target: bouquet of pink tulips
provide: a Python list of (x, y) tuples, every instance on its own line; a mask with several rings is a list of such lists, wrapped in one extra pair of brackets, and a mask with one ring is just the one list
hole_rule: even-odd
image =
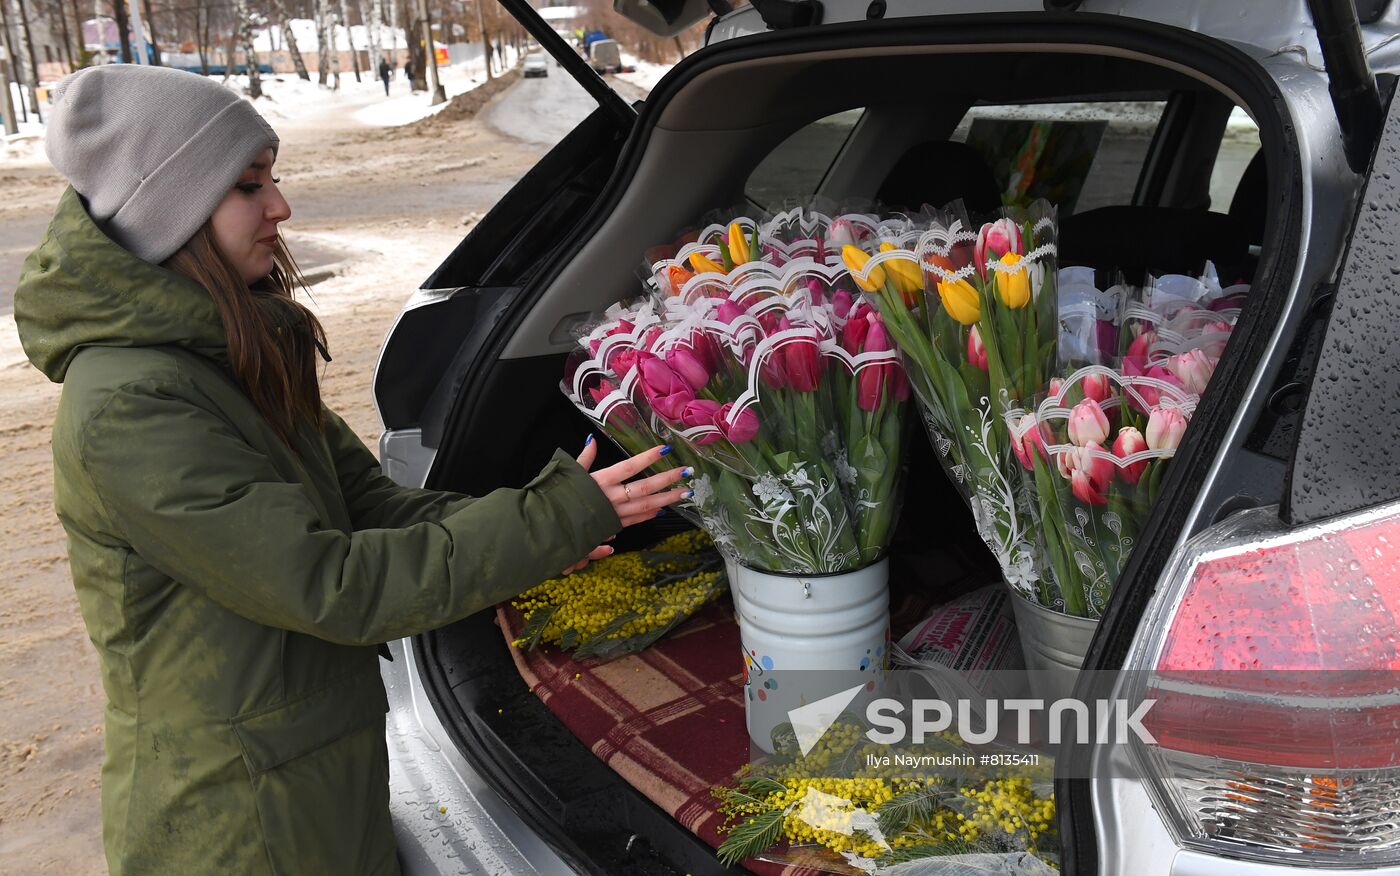
[(583, 342), (597, 344), (590, 357), (605, 379), (637, 415), (599, 422), (620, 444), (630, 442), (634, 418), (647, 423), (694, 462), (694, 516), (726, 553), (761, 571), (811, 573), (850, 571), (878, 560), (887, 544), (898, 509), (904, 409), (909, 387), (882, 319), (871, 308), (854, 306), (855, 286), (844, 267), (794, 253), (822, 254), (828, 221), (811, 226), (815, 240), (769, 237), (760, 223), (741, 218), (724, 226), (708, 226), (670, 257), (648, 265), (658, 295), (645, 305), (605, 317)]
[(1050, 574), (1040, 578), (1036, 602), (1077, 617), (1100, 617), (1114, 582), (1125, 566), (1140, 529), (1155, 502), (1167, 463), (1174, 454), (1199, 398), (1174, 383), (1147, 376), (1128, 376), (1104, 366), (1088, 366), (1061, 380), (1051, 380), (1049, 393), (1038, 396), (1030, 409), (1013, 409), (1005, 414), (1008, 433), (1025, 482), (1037, 499), (1039, 529)]

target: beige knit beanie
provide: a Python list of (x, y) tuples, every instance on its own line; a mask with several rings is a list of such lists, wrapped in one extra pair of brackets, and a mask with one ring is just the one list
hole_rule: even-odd
[(85, 199), (90, 215), (115, 241), (145, 261), (159, 264), (177, 251), (203, 225), (244, 170), (266, 148), (278, 149), (279, 139), (251, 104), (232, 91), (201, 75), (159, 67), (116, 64), (82, 69), (63, 79), (54, 91), (54, 106), (46, 135), (46, 150), (50, 161)]

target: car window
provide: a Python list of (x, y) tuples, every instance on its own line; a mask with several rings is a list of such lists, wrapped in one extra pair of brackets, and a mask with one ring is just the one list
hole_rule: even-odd
[(1001, 190), (1004, 205), (1025, 205), (1040, 197), (1058, 205), (1061, 216), (1110, 205), (1130, 204), (1154, 135), (1165, 109), (1166, 100), (1106, 101), (1017, 105), (982, 105), (971, 107), (950, 138), (969, 145), (982, 155)]
[(762, 208), (780, 208), (785, 202), (808, 200), (816, 193), (821, 182), (864, 112), (862, 108), (829, 115), (807, 125), (792, 134), (762, 160), (752, 172), (746, 186), (745, 195)]
[(1209, 190), (1212, 210), (1218, 212), (1228, 212), (1240, 182), (1250, 162), (1259, 151), (1261, 144), (1258, 127), (1243, 109), (1236, 107), (1229, 118), (1217, 157), (1212, 169)]

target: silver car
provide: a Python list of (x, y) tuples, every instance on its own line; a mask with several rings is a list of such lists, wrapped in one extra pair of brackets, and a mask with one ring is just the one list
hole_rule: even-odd
[[(598, 103), (596, 110), (519, 182), (409, 299), (382, 351), (375, 378), (385, 470), (401, 483), (480, 493), (525, 481), (557, 444), (581, 444), (587, 427), (556, 389), (574, 322), (631, 290), (642, 251), (711, 208), (747, 200), (760, 209), (815, 196), (922, 204), (995, 197), (996, 162), (972, 147), (1027, 119), (1067, 126), (1086, 160), (1056, 169), (1063, 248), (1147, 269), (1190, 269), (1207, 259), (1252, 287), (1248, 304), (1099, 627), (1086, 669), (1156, 669), (1187, 656), (1192, 665), (1387, 671), (1400, 667), (1400, 442), (1400, 370), (1390, 345), (1400, 339), (1400, 117), (1392, 100), (1400, 59), (1400, 13), (1389, 0), (763, 0), (726, 12), (726, 0), (617, 1), (617, 9), (662, 37), (676, 34), (718, 9), (703, 47), (684, 60), (636, 107), (621, 99), (522, 0), (502, 2)], [(1152, 751), (1066, 750), (1091, 778), (1061, 780), (1056, 789), (1064, 872), (1139, 876), (1309, 873), (1354, 868), (1400, 874), (1400, 751), (1368, 743), (1399, 725), (1394, 688), (1338, 701), (1268, 685), (1238, 691), (1194, 690), (1220, 722), (1171, 736)], [(720, 873), (714, 853), (582, 746), (522, 683), (492, 613), (394, 645), (383, 674), (391, 694), (392, 801), (406, 873)], [(976, 543), (970, 520), (937, 478), (912, 486), (902, 524)], [(1283, 704), (1319, 729), (1305, 751), (1260, 737), (1242, 754), (1229, 715), (1258, 717)], [(1193, 765), (1189, 781), (1153, 767), (1169, 760)]]

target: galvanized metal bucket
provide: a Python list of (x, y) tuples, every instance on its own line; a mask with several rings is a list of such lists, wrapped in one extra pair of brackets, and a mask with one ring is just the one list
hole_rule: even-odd
[(1029, 676), (1032, 695), (1050, 702), (1070, 697), (1099, 620), (1067, 615), (1039, 605), (1015, 593), (1011, 600)]
[(813, 576), (770, 574), (739, 566), (730, 588), (738, 615), (745, 671), (746, 721), (751, 741), (765, 752), (774, 752), (773, 729), (790, 721), (789, 711), (864, 684), (864, 696), (873, 695), (883, 680), (889, 657), (889, 621), (888, 560), (849, 573)]

